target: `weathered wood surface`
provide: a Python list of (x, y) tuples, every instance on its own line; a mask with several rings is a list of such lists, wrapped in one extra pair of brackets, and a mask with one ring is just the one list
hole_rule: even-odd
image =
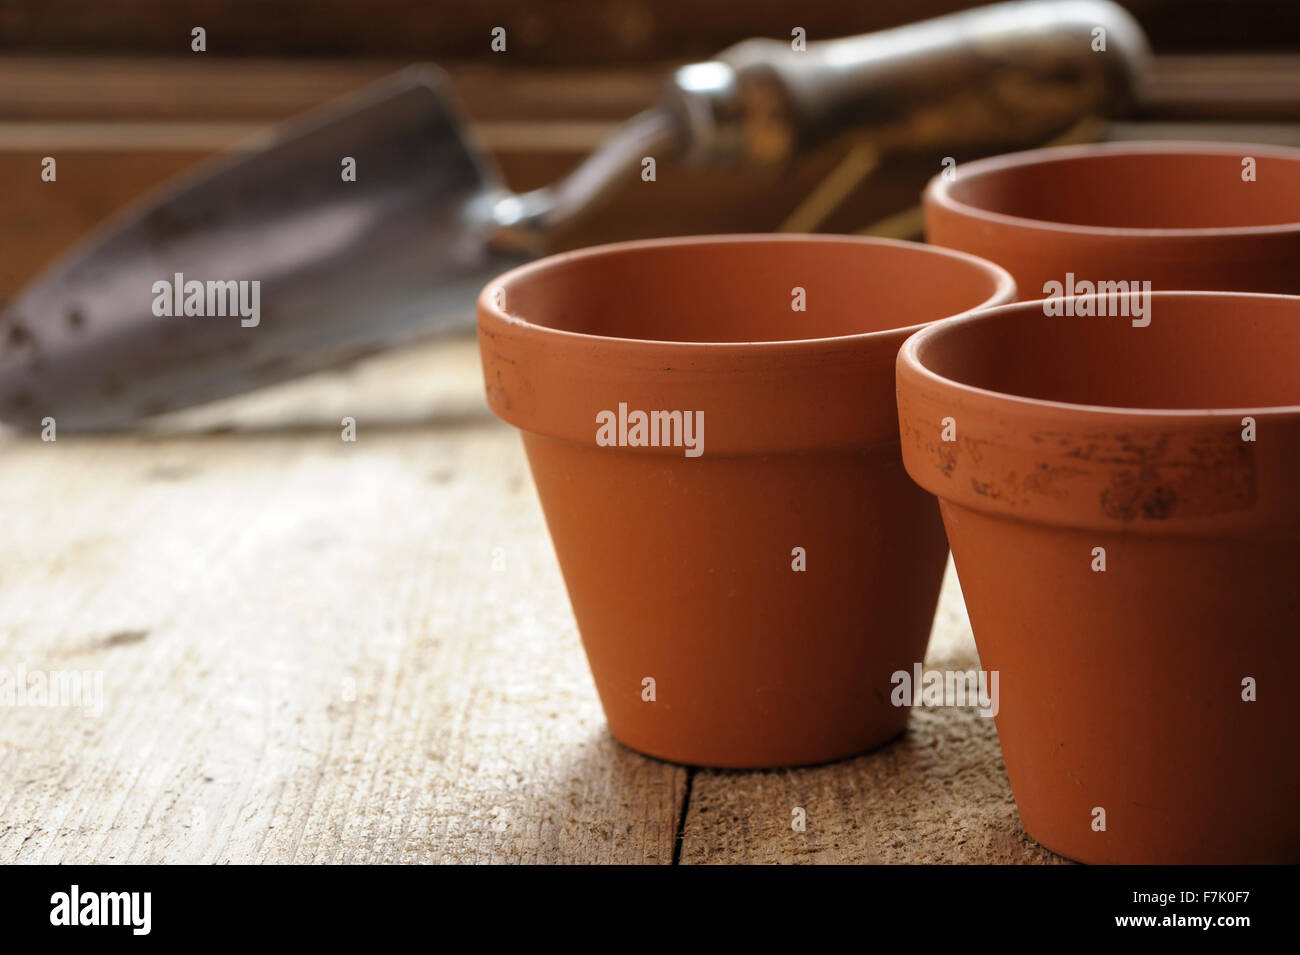
[[(953, 710), (916, 713), (911, 734), (873, 754), (834, 765), (772, 773), (694, 772), (639, 756), (613, 742), (605, 727), (518, 440), (483, 405), (474, 344), (463, 339), (425, 347), (175, 418), (147, 436), (1, 440), (0, 671), (85, 671), (103, 674), (102, 708), (0, 706), (0, 862), (672, 862), (938, 861), (1044, 861), (1055, 859), (1026, 838), (1019, 827), (990, 720)], [(934, 665), (974, 665), (973, 647), (951, 579), (929, 658)], [(354, 416), (359, 440), (342, 442), (339, 422)], [(789, 826), (796, 805), (809, 812), (805, 833)]]

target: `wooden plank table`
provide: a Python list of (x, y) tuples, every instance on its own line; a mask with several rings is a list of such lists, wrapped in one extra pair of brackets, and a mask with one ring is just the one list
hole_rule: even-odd
[[(693, 771), (639, 756), (614, 742), (606, 729), (517, 437), (485, 409), (474, 342), (444, 341), (169, 419), (144, 436), (0, 439), (0, 507), (6, 532), (0, 554), (0, 673), (85, 673), (103, 685), (73, 706), (0, 706), (0, 862), (923, 862), (1061, 862), (1028, 839), (1018, 824), (992, 722), (964, 709), (917, 711), (907, 736), (872, 754), (832, 765), (775, 772)], [(958, 589), (950, 572), (927, 662), (934, 667), (977, 666)], [(357, 419), (357, 442), (341, 441), (342, 417)], [(807, 810), (806, 831), (790, 827), (795, 806)]]

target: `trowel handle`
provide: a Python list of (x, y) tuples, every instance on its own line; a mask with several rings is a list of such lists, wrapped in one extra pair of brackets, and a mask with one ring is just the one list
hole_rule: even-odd
[(1125, 10), (1108, 0), (1019, 0), (975, 9), (877, 33), (806, 44), (806, 50), (795, 49), (795, 41), (753, 39), (729, 48), (713, 62), (684, 67), (669, 87), (668, 105), (684, 118), (689, 152), (702, 159), (779, 160), (849, 130), (885, 149), (977, 148), (1038, 141), (1062, 132), (1086, 115), (1114, 110), (1130, 98), (1141, 77), (1149, 50), (1142, 29)]
[(624, 186), (646, 157), (667, 149), (708, 164), (781, 162), (826, 140), (849, 132), (883, 150), (989, 151), (1037, 144), (1064, 132), (1084, 117), (1118, 111), (1132, 98), (1144, 72), (1149, 49), (1139, 24), (1122, 8), (1109, 0), (1014, 0), (872, 34), (810, 43), (798, 50), (792, 41), (752, 39), (733, 46), (711, 61), (684, 66), (673, 74), (659, 108), (640, 115), (560, 183), (510, 200), (496, 239), (501, 246), (534, 247), (552, 232), (591, 212), (603, 197)]

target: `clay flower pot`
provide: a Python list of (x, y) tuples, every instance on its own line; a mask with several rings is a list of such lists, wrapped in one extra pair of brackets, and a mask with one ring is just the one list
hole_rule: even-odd
[(924, 197), (927, 239), (934, 244), (966, 251), (1002, 264), (1014, 275), (1022, 299), (1033, 300), (1057, 293), (1056, 282), (1065, 294), (1094, 292), (1099, 281), (1150, 282), (1152, 290), (1202, 289), (1300, 293), (1300, 163), (1300, 150), (1263, 145), (1165, 142), (1107, 144), (1040, 149), (960, 164), (952, 182), (940, 175), (929, 184)]
[(1120, 318), (1047, 318), (1040, 303), (1020, 303), (924, 329), (904, 345), (897, 361), (902, 454), (910, 476), (938, 498), (983, 667), (1000, 674), (999, 738), (1024, 827), (1038, 842), (1071, 859), (1100, 863), (1251, 863), (1300, 861), (1300, 699), (1289, 682), (1300, 669), (1300, 340), (1300, 298), (1236, 293), (1155, 292), (1155, 320), (1141, 329)]
[(724, 767), (763, 767), (827, 761), (868, 750), (904, 730), (907, 711), (890, 706), (891, 674), (922, 659), (947, 555), (935, 502), (907, 480), (899, 455), (892, 366), (900, 343), (921, 324), (1013, 298), (1014, 286), (1003, 270), (963, 254), (912, 243), (832, 236), (736, 236), (631, 242), (554, 256), (508, 273), (488, 286), (479, 300), (479, 338), (489, 404), (519, 430), (612, 735), (637, 751), (674, 761)]

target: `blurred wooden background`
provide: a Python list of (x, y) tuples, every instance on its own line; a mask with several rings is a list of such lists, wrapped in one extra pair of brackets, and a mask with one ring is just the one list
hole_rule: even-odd
[[(654, 102), (664, 77), (674, 64), (704, 58), (748, 36), (786, 36), (797, 24), (814, 40), (882, 28), (975, 4), (946, 0), (897, 0), (793, 6), (783, 0), (759, 0), (745, 4), (675, 0), (576, 0), (564, 3), (388, 0), (363, 4), (329, 0), (126, 0), (108, 5), (94, 0), (0, 0), (0, 209), (0, 301), (10, 295), (53, 257), (130, 200), (208, 157), (253, 139), (274, 122), (307, 110), (414, 61), (436, 62), (448, 72), (464, 111), (512, 188), (523, 190), (556, 180), (630, 115)], [(1131, 0), (1126, 4), (1146, 27), (1158, 56), (1146, 101), (1128, 121), (1085, 131), (1104, 138), (1187, 137), (1300, 143), (1300, 1), (1283, 0)], [(601, 216), (555, 239), (554, 249), (641, 236), (774, 229), (837, 166), (845, 147), (835, 145), (783, 172), (708, 173), (662, 164), (654, 193), (629, 189)], [(942, 156), (895, 156), (875, 171), (820, 228), (854, 232), (886, 219), (884, 231), (905, 236), (916, 230), (916, 219), (886, 220), (911, 206)], [(58, 190), (39, 181), (39, 162), (47, 154), (58, 159)], [(492, 53), (490, 30), (507, 28), (508, 52)], [(207, 53), (190, 51), (191, 27), (207, 30)]]

